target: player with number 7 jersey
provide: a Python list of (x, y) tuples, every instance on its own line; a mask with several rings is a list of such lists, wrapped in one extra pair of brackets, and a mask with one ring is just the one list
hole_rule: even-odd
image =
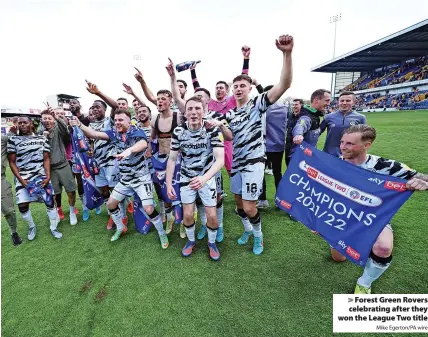
[(184, 216), (184, 224), (188, 241), (182, 251), (182, 255), (186, 257), (191, 255), (195, 246), (195, 222), (193, 213), (197, 196), (199, 196), (204, 206), (207, 218), (208, 246), (211, 260), (217, 260), (221, 257), (215, 243), (217, 234), (218, 223), (216, 211), (217, 199), (217, 192), (215, 175), (224, 165), (224, 145), (220, 138), (220, 130), (216, 127), (208, 127), (207, 122), (203, 120), (204, 112), (204, 103), (200, 98), (195, 96), (186, 101), (185, 108), (186, 122), (174, 129), (171, 141), (171, 147), (167, 167), (166, 177), (168, 196), (172, 201), (177, 197), (172, 184), (175, 165), (179, 151), (181, 154), (180, 193)]

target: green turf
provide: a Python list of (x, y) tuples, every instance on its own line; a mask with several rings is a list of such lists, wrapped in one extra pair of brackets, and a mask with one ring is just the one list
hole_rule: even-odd
[[(332, 293), (350, 293), (363, 270), (349, 262), (337, 264), (330, 259), (328, 245), (302, 225), (289, 221), (285, 214), (272, 208), (263, 212), (263, 229), (265, 237), (265, 251), (259, 258), (252, 254), (250, 245), (242, 247), (235, 243), (242, 231), (242, 225), (233, 212), (233, 197), (228, 193), (225, 206), (225, 242), (219, 245), (222, 254), (220, 262), (209, 261), (206, 241), (198, 242), (197, 252), (189, 258), (181, 258), (181, 252), (184, 242), (175, 231), (170, 237), (170, 247), (165, 251), (161, 249), (157, 236), (153, 231), (146, 236), (139, 235), (131, 225), (128, 234), (114, 244), (109, 241), (112, 234), (105, 229), (107, 214), (96, 216), (93, 211), (89, 222), (83, 223), (79, 214), (79, 224), (72, 228), (65, 220), (58, 226), (64, 237), (57, 241), (50, 235), (46, 212), (40, 203), (30, 207), (38, 227), (37, 237), (33, 243), (26, 240), (26, 230), (19, 215), (18, 230), (25, 242), (19, 247), (12, 247), (7, 226), (2, 217), (2, 336), (9, 336), (276, 336), (332, 336)], [(427, 224), (427, 193), (415, 193), (393, 219), (395, 240), (394, 259), (390, 268), (373, 286), (373, 293), (428, 293), (428, 272), (426, 246)], [(367, 113), (368, 123), (377, 128), (378, 138), (373, 146), (372, 153), (402, 161), (421, 172), (428, 173), (427, 140), (428, 111), (412, 112)], [(268, 196), (272, 205), (274, 192), (272, 177), (268, 176)], [(63, 204), (68, 204), (64, 195)]]

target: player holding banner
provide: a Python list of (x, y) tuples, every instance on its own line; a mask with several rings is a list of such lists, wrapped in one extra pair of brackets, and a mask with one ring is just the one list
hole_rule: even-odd
[(145, 212), (158, 231), (162, 248), (166, 249), (169, 245), (167, 236), (164, 230), (161, 219), (153, 204), (153, 185), (147, 162), (144, 155), (148, 145), (146, 136), (143, 130), (135, 126), (131, 125), (131, 114), (126, 110), (116, 110), (114, 113), (114, 128), (102, 132), (96, 131), (81, 124), (77, 117), (70, 121), (70, 124), (79, 126), (88, 138), (104, 140), (116, 147), (121, 152), (115, 156), (119, 162), (119, 168), (120, 178), (109, 199), (107, 205), (117, 229), (110, 241), (115, 241), (119, 239), (124, 227), (122, 220), (121, 212), (118, 206), (126, 197), (131, 197), (135, 192), (140, 199)]
[(172, 137), (166, 175), (168, 195), (172, 201), (177, 197), (172, 183), (175, 166), (179, 151), (182, 157), (180, 177), (180, 191), (184, 214), (184, 224), (188, 241), (182, 251), (182, 255), (186, 257), (191, 255), (195, 246), (195, 231), (194, 208), (197, 195), (201, 198), (207, 215), (208, 243), (210, 258), (216, 261), (221, 257), (215, 243), (218, 225), (216, 212), (217, 194), (215, 175), (224, 165), (224, 145), (220, 138), (220, 130), (216, 127), (208, 127), (203, 118), (205, 112), (203, 101), (197, 97), (193, 97), (186, 101), (185, 110), (186, 122), (174, 129)]
[[(372, 155), (367, 153), (376, 138), (376, 131), (373, 127), (362, 124), (349, 127), (343, 134), (340, 145), (343, 160), (370, 171), (385, 175), (388, 175), (408, 180), (406, 186), (408, 190), (428, 190), (428, 175), (421, 174), (399, 162)], [(362, 276), (358, 280), (355, 289), (355, 294), (371, 294), (371, 284), (380, 277), (389, 267), (392, 259), (393, 239), (393, 233), (390, 223), (382, 231), (374, 244)], [(335, 249), (331, 248), (332, 258), (339, 263), (347, 259)]]

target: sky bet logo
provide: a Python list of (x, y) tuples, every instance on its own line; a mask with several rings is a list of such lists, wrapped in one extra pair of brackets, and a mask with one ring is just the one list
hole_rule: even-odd
[(378, 185), (382, 185), (380, 184), (384, 183), (384, 180), (381, 180), (377, 178), (370, 178), (367, 180), (375, 183)]
[(360, 258), (360, 253), (359, 253), (356, 251), (350, 246), (348, 246), (346, 250), (346, 252), (349, 256), (358, 261)]
[(401, 192), (403, 192), (407, 190), (406, 185), (405, 183), (396, 182), (390, 181), (386, 181), (384, 185), (384, 187), (391, 190), (395, 190)]
[(309, 156), (312, 156), (312, 150), (308, 148), (307, 148), (303, 151), (304, 153), (305, 154)]
[(292, 205), (289, 203), (283, 200), (281, 200), (280, 203), (280, 205), (287, 209), (291, 209)]
[(355, 250), (350, 246), (347, 246), (343, 240), (338, 241), (338, 243), (339, 247), (346, 251), (346, 254), (356, 260), (359, 260), (360, 258), (360, 253)]

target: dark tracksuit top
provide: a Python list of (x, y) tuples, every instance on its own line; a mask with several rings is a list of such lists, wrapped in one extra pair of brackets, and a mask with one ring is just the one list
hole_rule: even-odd
[(325, 116), (324, 120), (321, 122), (320, 129), (320, 133), (323, 133), (327, 128), (327, 135), (324, 146), (323, 151), (328, 153), (336, 157), (341, 157), (340, 144), (341, 138), (344, 131), (348, 128), (353, 125), (362, 124), (366, 124), (366, 117), (362, 114), (352, 111), (345, 115), (340, 111), (336, 111)]

